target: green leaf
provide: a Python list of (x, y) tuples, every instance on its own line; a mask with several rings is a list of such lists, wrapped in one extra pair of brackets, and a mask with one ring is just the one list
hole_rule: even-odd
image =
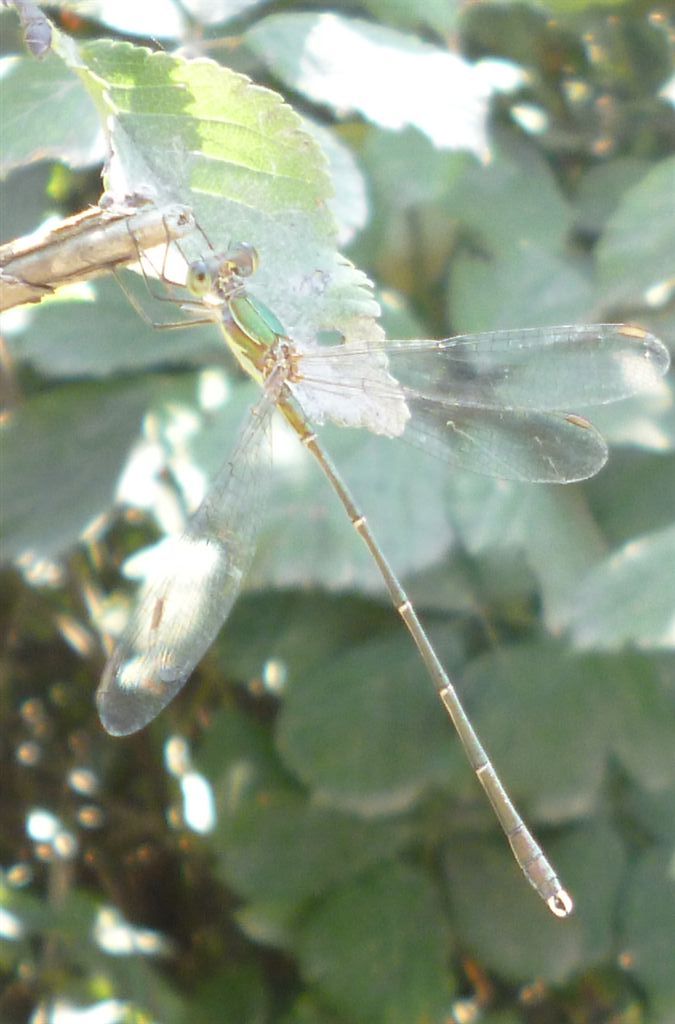
[(462, 253), (453, 263), (450, 284), (450, 314), (459, 331), (478, 331), (581, 322), (592, 318), (593, 289), (585, 267), (535, 244), (514, 241), (511, 252), (491, 260)]
[(471, 695), (470, 707), (473, 723), (499, 769), (510, 792), (534, 820), (557, 822), (588, 814), (598, 806), (608, 765), (617, 760), (648, 789), (659, 790), (672, 776), (672, 736), (675, 725), (675, 710), (672, 705), (673, 678), (646, 657), (575, 656), (561, 646), (541, 644), (508, 648), (475, 660), (463, 674), (462, 691)]
[(184, 1013), (178, 1020), (187, 1024), (212, 1024), (217, 1021), (227, 1024), (260, 1024), (270, 1019), (270, 1000), (264, 975), (260, 966), (253, 963), (232, 963), (211, 975), (200, 984), (197, 992), (191, 994), (190, 1001), (184, 1003)]
[[(112, 154), (108, 169), (109, 183), (116, 195), (148, 191), (159, 204), (175, 201), (190, 205), (211, 246), (223, 250), (239, 239), (255, 246), (261, 263), (252, 286), (299, 341), (327, 328), (360, 338), (381, 335), (372, 318), (379, 312), (366, 277), (335, 252), (335, 225), (328, 206), (332, 191), (324, 156), (314, 139), (304, 131), (299, 116), (275, 93), (253, 84), (247, 77), (204, 60), (190, 61), (120, 43), (92, 42), (69, 58), (96, 99), (111, 137)], [(181, 245), (188, 257), (202, 253), (208, 243), (198, 231)]]
[(646, 854), (631, 877), (626, 888), (622, 913), (622, 950), (630, 972), (647, 991), (653, 1020), (665, 1022), (671, 1018), (675, 997), (675, 977), (671, 967), (675, 959), (675, 880), (673, 876), (673, 847), (653, 849)]
[(346, 1024), (345, 1017), (339, 1017), (329, 1010), (312, 994), (304, 993), (293, 1006), (287, 1015), (282, 1018), (279, 1024)]
[[(376, 630), (387, 631), (391, 626), (392, 617), (389, 608), (350, 595), (334, 596), (315, 590), (308, 592), (303, 589), (279, 589), (266, 592), (249, 594), (245, 592), (236, 604), (222, 634), (218, 647), (219, 664), (226, 675), (242, 680), (264, 680), (270, 664), (280, 666), (284, 674), (291, 680), (308, 672), (370, 638)], [(249, 582), (253, 591), (258, 577), (255, 571)], [(280, 691), (270, 687), (270, 693), (284, 692), (285, 683)], [(260, 560), (266, 561), (266, 553), (261, 553)], [(264, 565), (259, 571), (264, 577)]]
[[(440, 202), (453, 194), (453, 188), (462, 189), (465, 183), (464, 176), (480, 176), (481, 169), (473, 158), (465, 154), (439, 150), (419, 129), (407, 128), (395, 133), (370, 132), (365, 138), (360, 156), (367, 169), (373, 188), (373, 200), (390, 218), (397, 209), (406, 210), (425, 203)], [(418, 174), (420, 163), (424, 164), (425, 174)], [(383, 223), (382, 228), (386, 231), (389, 226)]]
[[(339, 111), (356, 111), (380, 127), (398, 130), (409, 125), (419, 128), (440, 148), (462, 149), (483, 157), (487, 150), (486, 126), (488, 99), (494, 88), (487, 69), (476, 68), (455, 55), (393, 29), (362, 20), (327, 12), (278, 14), (265, 18), (246, 33), (247, 42), (288, 86), (303, 93), (313, 101), (327, 104)], [(512, 67), (506, 86), (512, 88), (518, 76)], [(459, 104), (448, 103), (447, 98), (460, 93), (464, 100)]]
[(365, 0), (363, 5), (377, 18), (384, 23), (412, 29), (416, 29), (420, 26), (425, 26), (442, 36), (448, 36), (456, 30), (461, 10), (461, 3), (457, 0), (428, 0), (421, 6), (417, 7), (406, 0)]
[(675, 238), (672, 228), (673, 196), (675, 192), (675, 156), (660, 161), (639, 183), (627, 191), (620, 205), (609, 221), (597, 249), (597, 259), (599, 283), (606, 304), (622, 307), (634, 303), (643, 303), (647, 290), (671, 279), (675, 262)]
[(611, 918), (621, 893), (625, 863), (623, 849), (617, 836), (609, 826), (597, 821), (590, 826), (572, 831), (555, 841), (543, 836), (547, 852), (575, 901), (575, 910), (572, 916), (562, 921), (554, 917), (532, 889), (528, 897), (518, 877), (518, 869), (509, 857), (507, 847), (482, 840), (467, 839), (447, 850), (445, 861), (448, 891), (456, 924), (473, 954), (505, 978), (537, 977), (561, 984), (584, 965), (601, 961), (609, 955), (612, 945)]
[[(160, 331), (143, 322), (115, 280), (100, 280), (71, 296), (60, 295), (56, 301), (46, 300), (30, 311), (26, 322), (16, 334), (9, 337), (12, 352), (16, 358), (30, 363), (46, 377), (78, 377), (105, 378), (115, 373), (130, 372), (175, 364), (216, 364), (224, 354), (220, 332), (216, 326)], [(135, 288), (149, 315), (155, 312), (150, 298)], [(178, 308), (171, 306), (170, 311), (180, 318)], [(166, 320), (166, 307), (160, 313)]]
[(604, 557), (606, 546), (580, 487), (531, 486), (485, 479), (469, 473), (455, 473), (446, 490), (453, 521), (467, 550), (474, 555), (483, 556), (492, 552), (522, 552), (538, 581), (543, 602), (545, 623), (552, 631), (560, 628), (561, 616), (579, 580), (585, 576), (589, 566)]
[(30, 233), (55, 210), (55, 203), (46, 194), (54, 165), (46, 161), (24, 166), (9, 174), (6, 180), (0, 181), (0, 220), (3, 241)]
[[(647, 792), (643, 789), (636, 789), (630, 795), (628, 803), (628, 811), (632, 818), (643, 831), (644, 835), (663, 844), (670, 844), (675, 842), (675, 772), (668, 787), (657, 791)], [(664, 664), (663, 671), (667, 672), (670, 655), (663, 655)]]
[(293, 784), (276, 754), (271, 737), (260, 725), (232, 707), (227, 707), (216, 715), (195, 757), (195, 768), (209, 777), (219, 806), (226, 814), (232, 814), (233, 802), (243, 796), (237, 786), (245, 783), (247, 799), (251, 793), (262, 793), (272, 789), (292, 788)]
[(341, 812), (332, 807), (313, 804), (304, 797), (280, 790), (257, 794), (242, 787), (239, 798), (220, 819), (218, 831), (218, 872), (238, 894), (251, 900), (299, 904), (318, 897), (367, 868), (391, 858), (408, 838), (408, 829), (394, 822), (367, 822)]
[(568, 608), (567, 618), (575, 641), (579, 647), (606, 650), (617, 650), (629, 644), (640, 649), (674, 648), (675, 641), (675, 526), (669, 526), (658, 532), (633, 539), (594, 568), (579, 586)]
[(102, 158), (102, 148), (98, 120), (95, 108), (81, 84), (55, 55), (50, 53), (40, 63), (31, 57), (6, 57), (0, 62), (3, 96), (3, 144), (0, 162), (0, 175), (4, 177), (13, 169), (29, 163), (52, 158), (76, 168), (92, 166)]
[[(444, 501), (448, 470), (434, 459), (423, 458), (410, 446), (359, 432), (333, 428), (322, 433), (326, 446), (397, 573), (403, 577), (436, 564), (453, 543), (453, 530)], [(382, 578), (315, 462), (300, 451), (296, 438), (290, 437), (277, 443), (277, 484), (266, 527), (276, 539), (273, 564), (267, 569), (266, 580), (277, 585), (306, 585), (309, 581), (332, 590), (343, 589), (383, 595)]]
[(455, 215), (473, 232), (478, 233), (480, 246), (502, 257), (527, 245), (554, 253), (560, 252), (573, 221), (573, 209), (562, 193), (553, 173), (542, 157), (527, 147), (512, 144), (499, 146), (489, 164), (479, 168), (467, 167), (464, 176), (451, 194)]
[(145, 382), (108, 385), (72, 385), (31, 399), (14, 414), (3, 430), (3, 473), (12, 483), (2, 501), (2, 559), (13, 559), (28, 553), (37, 558), (54, 557), (76, 543), (82, 532), (96, 516), (110, 512), (118, 479), (132, 443), (138, 436), (151, 391)]
[(440, 1020), (448, 1011), (452, 990), (446, 967), (449, 939), (447, 927), (440, 910), (439, 895), (430, 881), (418, 872), (400, 865), (389, 865), (345, 886), (328, 897), (306, 916), (298, 941), (298, 953), (302, 972), (311, 983), (317, 986), (329, 1004), (352, 1020), (378, 1024), (408, 1024), (412, 1021)]
[(219, 874), (242, 896), (259, 905), (267, 903), (288, 908), (319, 895), (368, 867), (392, 856), (409, 837), (409, 829), (404, 823), (365, 821), (308, 798), (299, 792), (296, 782), (289, 776), (273, 749), (268, 736), (254, 723), (235, 710), (226, 710), (217, 716), (197, 757), (197, 766), (208, 773), (214, 787), (219, 814), (216, 837)]
[(363, 228), (369, 219), (369, 206), (366, 180), (357, 163), (351, 149), (340, 139), (339, 135), (316, 122), (305, 118), (303, 122), (303, 129), (316, 138), (328, 160), (330, 174), (335, 194), (329, 204), (338, 227), (338, 240), (341, 245), (347, 245)]
[(623, 194), (642, 180), (652, 165), (647, 159), (630, 156), (619, 156), (617, 158), (593, 165), (581, 179), (575, 197), (576, 218), (578, 228), (586, 233), (600, 233), (623, 199)]
[(379, 813), (406, 808), (426, 786), (443, 781), (450, 775), (451, 729), (411, 641), (400, 633), (388, 640), (374, 641), (337, 657), (301, 677), (291, 680), (278, 723), (277, 744), (284, 763), (304, 782), (338, 804), (357, 807), (364, 813)]

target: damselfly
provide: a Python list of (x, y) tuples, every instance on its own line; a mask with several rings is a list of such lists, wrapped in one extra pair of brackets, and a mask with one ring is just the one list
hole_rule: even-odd
[(412, 637), (523, 872), (554, 914), (563, 918), (572, 911), (572, 901), (503, 788), (412, 605), (356, 503), (318, 439), (311, 423), (327, 419), (392, 437), (404, 437), (455, 466), (515, 480), (562, 483), (590, 478), (608, 458), (605, 441), (586, 419), (565, 411), (570, 407), (611, 402), (652, 386), (668, 367), (668, 352), (658, 340), (640, 328), (614, 325), (573, 326), (502, 331), (434, 341), (395, 342), (384, 345), (301, 345), (294, 342), (276, 316), (248, 292), (247, 281), (257, 267), (256, 250), (244, 243), (223, 254), (191, 262), (186, 283), (195, 301), (183, 305), (220, 324), (227, 344), (243, 368), (262, 386), (262, 396), (249, 414), (234, 449), (181, 536), (164, 541), (160, 568), (146, 581), (133, 614), (104, 671), (97, 698), (101, 720), (110, 734), (125, 735), (144, 727), (177, 694), (216, 637), (232, 607), (254, 553), (261, 464), (268, 449), (271, 418), (276, 408), (315, 458), (376, 563), (394, 605)]

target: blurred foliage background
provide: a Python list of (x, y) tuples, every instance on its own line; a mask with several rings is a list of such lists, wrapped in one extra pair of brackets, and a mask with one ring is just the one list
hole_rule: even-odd
[[(675, 423), (671, 386), (592, 416), (611, 442), (610, 464), (592, 482), (562, 488), (521, 486), (453, 472), (399, 446), (347, 431), (327, 431), (327, 443), (411, 592), (498, 768), (576, 898), (575, 916), (554, 921), (519, 875), (400, 623), (386, 602), (371, 565), (315, 468), (281, 449), (254, 569), (233, 614), (186, 690), (146, 732), (113, 740), (99, 726), (92, 701), (109, 635), (118, 632), (133, 593), (122, 563), (181, 518), (188, 482), (216, 468), (254, 391), (221, 356), (217, 335), (197, 329), (175, 336), (150, 331), (109, 278), (83, 292), (7, 318), (4, 334), (0, 708), (0, 1019), (10, 1022), (220, 1021), (241, 1024), (408, 1024), (416, 1022), (671, 1024), (675, 1019)], [(675, 343), (675, 21), (668, 5), (551, 0), (540, 3), (365, 0), (344, 5), (239, 2), (113, 4), (94, 1), (47, 6), (63, 30), (82, 40), (107, 38), (213, 58), (279, 92), (307, 119), (329, 156), (341, 242), (350, 259), (374, 279), (388, 337), (432, 337), (504, 327), (630, 319)], [(74, 75), (52, 54), (39, 62), (27, 54), (16, 12), (0, 12), (3, 56), (2, 240), (98, 201), (103, 148), (97, 115)], [(209, 386), (226, 387), (229, 401), (211, 410), (202, 397)]]

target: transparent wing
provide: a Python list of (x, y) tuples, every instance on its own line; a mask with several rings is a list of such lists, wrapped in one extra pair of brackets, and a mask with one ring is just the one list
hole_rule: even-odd
[(579, 416), (560, 413), (542, 413), (525, 410), (504, 410), (452, 407), (425, 399), (409, 398), (408, 404), (411, 415), (403, 434), (404, 439), (456, 467), (495, 477), (533, 483), (568, 483), (586, 479), (599, 471), (607, 460), (608, 450), (604, 439), (588, 421)]
[(204, 500), (180, 537), (168, 538), (159, 548), (156, 569), (144, 584), (132, 616), (104, 670), (97, 694), (97, 706), (103, 726), (112, 735), (127, 735), (144, 727), (174, 698), (215, 639), (231, 609), (253, 557), (265, 483), (270, 477), (263, 464), (271, 459), (270, 422), (275, 400), (265, 395), (248, 416), (231, 457), (218, 474)]
[[(343, 345), (302, 354), (300, 391), (303, 402), (309, 393), (313, 416), (355, 426), (365, 425), (374, 432), (403, 438), (455, 466), (484, 474), (521, 481), (566, 483), (585, 479), (597, 473), (607, 460), (607, 445), (588, 421), (565, 410), (614, 401), (653, 386), (669, 367), (669, 354), (660, 341), (639, 328), (616, 325), (593, 325), (492, 332), (437, 341), (392, 342), (380, 349)], [(342, 398), (340, 415), (336, 414), (336, 399)], [(348, 418), (344, 411), (350, 405), (354, 407)], [(377, 407), (387, 412), (377, 416)]]
[[(668, 370), (669, 352), (657, 338), (637, 327), (604, 324), (509, 330), (462, 336), (439, 341), (390, 342), (383, 347), (392, 381), (389, 387), (367, 381), (370, 390), (391, 395), (398, 383), (407, 394), (450, 405), (500, 410), (566, 411), (615, 401), (650, 388)], [(353, 364), (353, 380), (343, 376), (342, 387), (363, 387), (363, 381), (358, 378), (359, 356), (365, 362), (374, 351), (345, 344), (302, 355), (302, 378), (315, 387), (334, 386), (334, 379), (323, 381), (322, 368)]]

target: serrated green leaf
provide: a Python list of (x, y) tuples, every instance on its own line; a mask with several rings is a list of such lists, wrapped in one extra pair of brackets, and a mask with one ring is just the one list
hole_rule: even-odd
[(409, 868), (394, 864), (380, 869), (336, 891), (306, 916), (298, 941), (298, 954), (302, 972), (320, 991), (331, 1006), (354, 1020), (377, 1024), (408, 1024), (412, 1021), (440, 1020), (448, 1012), (452, 991), (452, 983), (446, 968), (448, 929), (440, 910), (438, 893), (427, 877)]
[(13, 169), (37, 161), (55, 158), (75, 168), (92, 166), (102, 158), (103, 148), (96, 110), (82, 85), (54, 54), (49, 54), (40, 63), (31, 57), (6, 57), (0, 62), (3, 96), (3, 142), (0, 175), (4, 177)]
[[(335, 226), (327, 204), (332, 192), (325, 157), (314, 140), (302, 128), (300, 117), (275, 93), (254, 84), (246, 77), (202, 59), (190, 61), (120, 43), (92, 42), (68, 58), (92, 92), (105, 117), (113, 152), (109, 166), (109, 180), (116, 194), (142, 192), (163, 203), (176, 196), (191, 207), (210, 244), (221, 250), (240, 240), (256, 246), (261, 262), (252, 285), (297, 338), (312, 336), (320, 329), (336, 329), (347, 336), (379, 334), (371, 319), (379, 312), (366, 277), (335, 252)], [(181, 247), (191, 256), (202, 253), (207, 243), (199, 231)]]

